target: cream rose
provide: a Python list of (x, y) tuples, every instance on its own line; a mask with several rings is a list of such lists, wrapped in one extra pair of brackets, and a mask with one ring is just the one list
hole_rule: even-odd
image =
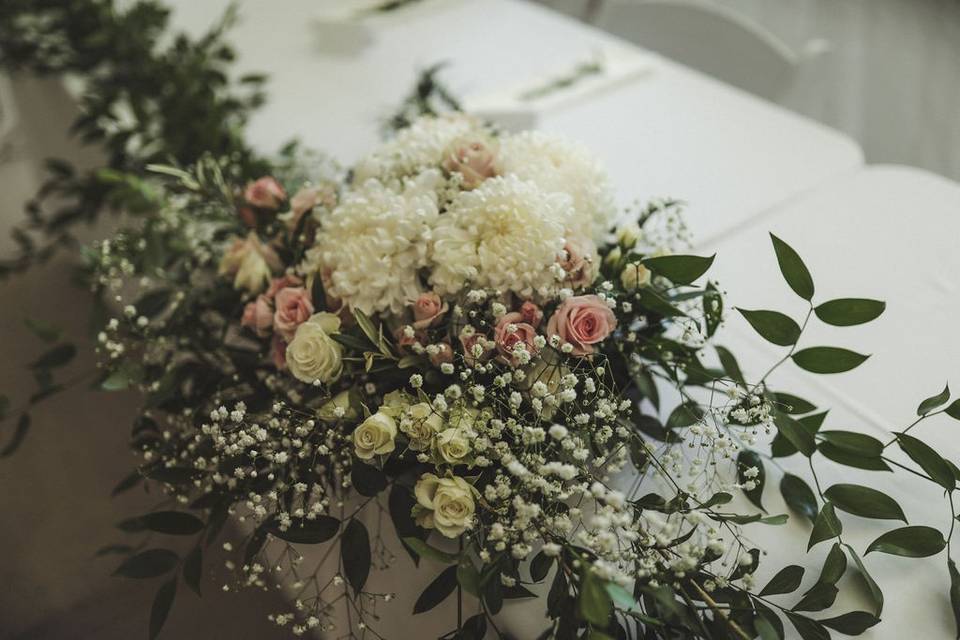
[(470, 440), (464, 430), (459, 428), (450, 428), (440, 432), (436, 439), (436, 448), (438, 453), (443, 460), (449, 464), (453, 465), (466, 463), (467, 458), (471, 452)]
[(415, 509), (415, 515), (418, 525), (427, 528), (434, 528), (443, 535), (450, 538), (456, 538), (472, 525), (475, 508), (472, 488), (464, 479), (457, 477), (440, 478), (433, 474), (425, 473), (415, 485), (415, 495), (418, 503)]
[(352, 420), (358, 418), (358, 413), (352, 401), (351, 390), (341, 392), (322, 405), (317, 411), (317, 415), (320, 420), (327, 422), (335, 422), (342, 419), (347, 420)]
[(297, 379), (311, 384), (318, 380), (322, 383), (332, 382), (339, 378), (343, 370), (342, 353), (342, 346), (330, 337), (340, 329), (340, 317), (330, 313), (323, 312), (315, 314), (297, 328), (292, 340), (287, 347), (285, 356), (288, 368)]
[(625, 266), (620, 278), (621, 282), (625, 290), (632, 291), (649, 285), (652, 275), (648, 268), (639, 262), (632, 262)]
[(410, 448), (415, 451), (422, 451), (430, 448), (434, 438), (441, 430), (443, 426), (443, 420), (439, 413), (434, 411), (430, 404), (425, 402), (420, 402), (409, 407), (400, 421), (400, 430), (410, 438)]
[(397, 425), (395, 419), (382, 411), (378, 411), (362, 422), (353, 432), (353, 437), (355, 452), (358, 458), (365, 460), (371, 459), (376, 455), (382, 455), (392, 452), (395, 448), (395, 440), (397, 433)]

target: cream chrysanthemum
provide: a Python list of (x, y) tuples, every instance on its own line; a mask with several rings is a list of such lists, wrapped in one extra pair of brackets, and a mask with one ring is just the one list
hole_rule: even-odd
[(426, 168), (438, 168), (444, 157), (444, 153), (453, 140), (470, 133), (482, 131), (482, 126), (476, 119), (461, 113), (450, 113), (437, 116), (426, 116), (418, 119), (409, 126), (399, 131), (395, 137), (382, 145), (374, 152), (359, 161), (354, 168), (354, 180), (359, 184), (370, 178), (374, 178), (386, 181), (413, 175)]
[(616, 210), (610, 180), (602, 164), (584, 147), (561, 137), (543, 132), (527, 131), (501, 139), (498, 161), (501, 171), (535, 183), (545, 192), (557, 191), (565, 193), (571, 197), (575, 213), (572, 227), (574, 231), (601, 243), (604, 235), (615, 222)]
[(325, 218), (314, 247), (307, 254), (303, 270), (315, 273), (321, 270), (328, 274), (328, 295), (340, 299), (349, 307), (368, 313), (387, 311), (399, 313), (410, 299), (416, 299), (422, 291), (417, 271), (427, 265), (429, 241), (432, 228), (439, 214), (437, 200), (437, 184), (443, 179), (439, 170), (431, 170), (405, 182), (400, 192), (370, 178), (356, 190), (348, 192), (341, 203)]
[(521, 180), (514, 176), (487, 179), (475, 190), (460, 193), (437, 223), (434, 236), (431, 283), (441, 293), (451, 294), (460, 290), (468, 281), (473, 287), (512, 291), (522, 296), (546, 296), (557, 284), (557, 275), (553, 268), (565, 245), (565, 229), (573, 213), (569, 196), (562, 193), (545, 193), (533, 183)]

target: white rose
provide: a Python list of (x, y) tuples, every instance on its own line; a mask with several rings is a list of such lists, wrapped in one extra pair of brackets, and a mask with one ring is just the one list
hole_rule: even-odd
[(433, 474), (425, 473), (415, 485), (415, 494), (417, 499), (416, 516), (418, 525), (428, 528), (434, 528), (446, 537), (455, 538), (462, 534), (472, 523), (475, 510), (472, 487), (461, 477), (440, 478)]
[(466, 458), (470, 452), (470, 442), (463, 429), (452, 428), (445, 430), (438, 435), (436, 441), (437, 450), (443, 460), (450, 464), (459, 464), (464, 463)]
[(408, 408), (400, 423), (400, 430), (410, 437), (410, 448), (415, 451), (422, 451), (429, 448), (435, 435), (440, 432), (443, 425), (443, 419), (432, 407), (429, 403), (423, 402), (412, 405)]
[(621, 275), (621, 282), (624, 288), (629, 291), (633, 291), (639, 288), (648, 286), (651, 279), (651, 272), (641, 262), (633, 262), (626, 265)]
[(382, 412), (377, 412), (362, 422), (353, 432), (353, 440), (357, 457), (367, 461), (377, 455), (391, 453), (395, 448), (395, 439), (397, 432), (397, 426), (394, 418)]
[(329, 383), (339, 378), (343, 370), (342, 353), (342, 346), (330, 337), (340, 329), (340, 320), (336, 315), (324, 312), (315, 314), (309, 319), (298, 327), (292, 340), (286, 349), (286, 362), (290, 371), (297, 379), (311, 384), (318, 380), (322, 383)]

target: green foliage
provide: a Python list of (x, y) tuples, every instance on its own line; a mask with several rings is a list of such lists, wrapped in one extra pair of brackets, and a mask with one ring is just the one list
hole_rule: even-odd
[(811, 300), (815, 291), (813, 280), (806, 266), (795, 250), (771, 232), (770, 236), (773, 243), (780, 270), (788, 285), (797, 295), (806, 300)]
[(666, 278), (676, 285), (687, 285), (691, 284), (708, 271), (716, 256), (705, 257), (690, 255), (669, 255), (645, 259), (642, 263), (653, 272)]
[(793, 346), (799, 338), (801, 333), (801, 328), (795, 321), (788, 316), (777, 311), (765, 310), (751, 310), (736, 308), (751, 325), (763, 338), (772, 343), (781, 346)]
[(821, 304), (815, 307), (814, 311), (819, 319), (824, 322), (836, 326), (852, 326), (872, 321), (881, 315), (885, 309), (885, 302), (867, 299), (857, 299), (847, 298), (832, 300)]
[(909, 526), (890, 531), (880, 536), (869, 545), (865, 553), (868, 554), (875, 551), (899, 556), (916, 558), (936, 555), (945, 548), (946, 542), (939, 530), (926, 526)]

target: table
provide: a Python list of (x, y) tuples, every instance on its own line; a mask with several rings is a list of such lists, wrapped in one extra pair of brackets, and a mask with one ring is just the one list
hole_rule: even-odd
[[(426, 0), (420, 5), (358, 23), (323, 22), (318, 4), (309, 0), (289, 0), (281, 6), (263, 2), (240, 2), (242, 21), (230, 34), (238, 50), (237, 72), (265, 71), (270, 74), (268, 105), (252, 119), (248, 136), (261, 150), (272, 151), (293, 136), (348, 163), (378, 144), (378, 125), (411, 89), (418, 71), (442, 60), (449, 64), (441, 77), (457, 95), (468, 97), (569, 68), (603, 47), (628, 46), (607, 34), (542, 8), (516, 0)], [(608, 166), (622, 202), (659, 196), (681, 198), (689, 203), (688, 221), (702, 243), (746, 224), (750, 218), (839, 176), (856, 171), (864, 161), (859, 147), (844, 135), (655, 55), (641, 52), (650, 58), (650, 72), (634, 81), (537, 116), (540, 128), (560, 132), (594, 150)], [(196, 34), (216, 20), (226, 3), (172, 0), (174, 24)]]

